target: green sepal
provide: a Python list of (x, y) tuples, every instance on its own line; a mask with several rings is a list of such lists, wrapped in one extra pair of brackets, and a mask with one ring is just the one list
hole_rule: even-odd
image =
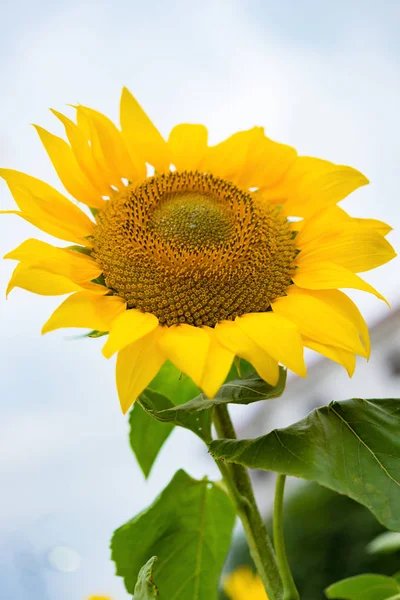
[(224, 440), (211, 442), (210, 451), (215, 458), (237, 463), (253, 468), (279, 472), (314, 481), (350, 497), (369, 508), (381, 523), (391, 530), (400, 531), (400, 401), (396, 399), (353, 399), (340, 402), (333, 402), (328, 406), (317, 409), (304, 419), (284, 429), (277, 430), (253, 440)]
[(100, 274), (98, 277), (90, 281), (93, 283), (101, 285), (105, 287), (107, 287), (105, 279), (103, 274)]
[(103, 331), (93, 330), (87, 334), (86, 335), (85, 337), (96, 338), (102, 337), (106, 335), (108, 335), (109, 332), (107, 331)]
[(87, 255), (91, 256), (91, 248), (85, 247), (86, 246), (75, 245), (71, 245), (65, 248), (68, 250)]

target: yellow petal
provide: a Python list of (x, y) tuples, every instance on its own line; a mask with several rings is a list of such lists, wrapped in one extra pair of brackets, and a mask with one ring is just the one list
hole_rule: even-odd
[(21, 263), (16, 267), (10, 279), (6, 292), (6, 296), (16, 287), (41, 295), (63, 295), (83, 289), (79, 284), (73, 282), (64, 276), (55, 274), (39, 268), (26, 264)]
[(118, 352), (116, 366), (116, 379), (119, 398), (122, 411), (125, 414), (138, 397), (149, 384), (156, 375), (164, 363), (166, 359), (159, 346), (158, 341), (161, 334), (161, 327), (158, 327), (144, 337), (130, 344)]
[(104, 207), (105, 202), (90, 181), (81, 170), (77, 162), (71, 147), (61, 138), (52, 134), (39, 126), (35, 126), (41, 140), (54, 167), (62, 183), (67, 191), (74, 197), (81, 202), (89, 206), (100, 209)]
[(272, 312), (264, 313), (253, 313), (245, 315), (236, 319), (238, 325), (251, 339), (274, 359), (287, 367), (300, 376), (305, 377), (306, 373), (302, 339), (298, 329), (292, 322)]
[(209, 147), (202, 163), (203, 168), (216, 176), (228, 179), (239, 185), (241, 175), (246, 163), (250, 146), (256, 141), (260, 141), (263, 137), (263, 129), (259, 127), (254, 127), (252, 129), (236, 133), (220, 143), (216, 145)]
[(171, 152), (171, 156), (172, 162), (178, 170), (197, 170), (205, 154), (207, 147), (208, 132), (205, 126), (193, 124), (179, 124), (172, 129), (168, 141)]
[(251, 363), (257, 371), (260, 377), (272, 385), (276, 385), (279, 378), (279, 370), (277, 361), (273, 359), (270, 355), (253, 341), (234, 321), (224, 321), (216, 325), (215, 331), (220, 343), (233, 353)]
[[(361, 173), (355, 169), (351, 167), (335, 164), (315, 158), (305, 157), (300, 157), (304, 159), (304, 163), (299, 167), (303, 175), (293, 191), (289, 196), (287, 205), (292, 213), (300, 216), (304, 216), (305, 204), (307, 204), (306, 213), (311, 214), (325, 205), (332, 205), (342, 200), (358, 188), (369, 183), (368, 179)], [(296, 169), (296, 162), (293, 168)]]
[(109, 331), (113, 322), (126, 308), (126, 303), (122, 298), (115, 296), (100, 296), (87, 291), (80, 291), (68, 297), (54, 312), (50, 318), (45, 324), (42, 329), (43, 334), (56, 329), (72, 327), (75, 328), (87, 328), (102, 331)]
[(106, 196), (110, 197), (115, 192), (114, 188), (118, 189), (122, 186), (121, 179), (116, 172), (113, 163), (109, 164), (104, 157), (98, 133), (94, 123), (87, 112), (83, 110), (80, 106), (76, 106), (77, 116), (77, 125), (81, 133), (87, 137), (87, 142), (90, 149), (92, 159), (98, 170), (102, 173), (103, 177), (107, 182), (107, 186), (108, 190)]
[(306, 347), (313, 350), (318, 353), (342, 365), (346, 370), (351, 378), (354, 373), (356, 365), (356, 358), (355, 354), (337, 347), (330, 346), (318, 343), (305, 337), (304, 336), (303, 340)]
[(63, 114), (51, 109), (51, 112), (63, 123), (68, 140), (77, 162), (81, 170), (88, 178), (91, 182), (93, 186), (97, 189), (101, 196), (108, 196), (110, 192), (110, 181), (107, 181), (101, 168), (96, 162), (93, 156), (91, 147), (89, 141), (89, 137), (84, 129), (75, 123)]
[[(289, 219), (289, 221), (288, 219), (290, 229), (295, 232), (299, 232), (302, 231), (306, 221), (304, 219), (300, 220), (293, 221)], [(284, 209), (282, 209), (282, 214), (284, 214)]]
[(335, 230), (340, 232), (343, 225), (352, 227), (355, 231), (370, 233), (374, 232), (384, 236), (393, 229), (382, 221), (371, 219), (362, 219), (354, 218), (347, 214), (343, 209), (336, 205), (333, 205), (318, 212), (309, 219), (305, 219), (302, 223), (301, 232), (296, 239), (296, 243), (299, 248), (304, 248), (308, 244), (313, 243), (318, 236), (329, 234), (334, 226)]
[(387, 303), (386, 299), (375, 289), (361, 278), (348, 269), (336, 264), (326, 261), (317, 261), (303, 258), (301, 252), (296, 259), (297, 268), (293, 276), (293, 281), (298, 287), (312, 290), (346, 288), (358, 289), (372, 294)]
[(332, 226), (339, 227), (344, 223), (347, 224), (352, 221), (351, 217), (340, 207), (336, 205), (326, 207), (312, 215), (312, 216), (303, 220), (301, 230), (296, 239), (296, 245), (300, 248), (305, 247), (307, 243), (313, 242), (318, 237), (322, 234), (327, 234), (331, 230)]
[(205, 395), (209, 398), (214, 398), (218, 391), (224, 382), (230, 370), (235, 354), (223, 346), (218, 339), (214, 329), (206, 327), (204, 329), (209, 337), (210, 342), (205, 365), (203, 376), (199, 387), (204, 391)]
[(61, 194), (49, 185), (40, 180), (23, 173), (9, 169), (0, 169), (0, 177), (4, 178), (18, 206), (22, 212), (17, 214), (49, 234), (64, 240), (80, 243), (89, 244), (84, 238), (92, 235), (94, 224), (81, 210)]
[(302, 250), (302, 258), (317, 261), (330, 261), (342, 266), (356, 273), (367, 271), (382, 265), (393, 259), (396, 255), (392, 246), (380, 233), (361, 230), (354, 224), (346, 224), (334, 225), (312, 240), (303, 243), (302, 239), (296, 241), (297, 247)]
[(33, 239), (28, 239), (19, 246), (4, 256), (4, 258), (19, 260), (36, 268), (40, 268), (65, 277), (76, 283), (88, 282), (96, 278), (102, 273), (102, 269), (94, 259), (84, 254), (61, 248), (58, 248), (39, 240)]
[(109, 173), (110, 178), (110, 182), (122, 190), (124, 186), (121, 180), (124, 178), (133, 183), (146, 178), (146, 166), (144, 161), (136, 160), (135, 165), (130, 156), (121, 133), (110, 119), (99, 112), (84, 106), (77, 106), (78, 120), (80, 112), (84, 114), (88, 122), (90, 133), (91, 148), (96, 161), (102, 171)]
[(163, 327), (163, 334), (160, 338), (159, 343), (162, 351), (169, 360), (179, 369), (190, 377), (199, 388), (203, 377), (210, 341), (209, 337), (203, 329), (182, 323), (181, 325), (169, 327)]
[(273, 141), (264, 135), (264, 130), (259, 126), (252, 129), (236, 133), (219, 144), (208, 148), (202, 167), (209, 171), (214, 175), (229, 179), (241, 187), (246, 188), (272, 186), (281, 179), (295, 159), (297, 154), (293, 148)]
[(366, 351), (366, 357), (369, 358), (370, 352), (370, 340), (368, 327), (357, 306), (345, 293), (338, 290), (321, 290), (314, 293), (320, 301), (324, 302), (337, 312), (338, 312), (346, 319), (350, 321), (356, 328)]
[(287, 291), (287, 296), (278, 299), (271, 304), (274, 312), (292, 321), (297, 325), (302, 335), (322, 344), (331, 345), (365, 356), (366, 352), (359, 337), (358, 331), (353, 323), (326, 303), (318, 296), (319, 292), (304, 291), (293, 284)]
[(350, 167), (339, 165), (312, 157), (299, 156), (278, 186), (274, 186), (260, 190), (265, 198), (274, 199), (279, 203), (284, 203), (286, 215), (308, 217), (323, 208), (337, 203), (359, 187), (368, 184), (367, 178), (358, 171)]
[(249, 147), (249, 150), (238, 181), (240, 186), (246, 188), (272, 186), (277, 182), (281, 180), (290, 167), (296, 159), (297, 153), (295, 149), (289, 146), (273, 141), (264, 135), (261, 137), (257, 137)]
[(393, 230), (391, 226), (381, 220), (365, 218), (352, 218), (353, 222), (357, 224), (361, 229), (368, 231), (374, 231), (379, 234), (385, 236)]
[(159, 174), (168, 171), (171, 163), (171, 153), (167, 143), (153, 124), (149, 118), (127, 88), (123, 88), (121, 99), (120, 114), (122, 134), (132, 160), (136, 163), (139, 159), (152, 165)]
[(103, 348), (103, 354), (106, 358), (110, 358), (113, 354), (130, 344), (140, 339), (158, 327), (158, 320), (156, 316), (150, 313), (145, 313), (135, 309), (129, 309), (122, 313), (114, 322), (106, 343)]

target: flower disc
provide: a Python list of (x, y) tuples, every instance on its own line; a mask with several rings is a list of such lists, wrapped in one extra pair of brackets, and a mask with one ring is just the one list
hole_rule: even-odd
[(161, 324), (170, 326), (181, 323), (198, 326), (214, 326), (220, 321), (233, 319), (247, 313), (266, 311), (273, 300), (284, 295), (293, 275), (296, 250), (289, 224), (276, 207), (262, 204), (253, 193), (242, 191), (232, 183), (204, 172), (176, 172), (152, 177), (114, 197), (98, 215), (93, 244), (93, 255), (102, 268), (107, 286), (126, 301), (130, 307), (154, 314)]

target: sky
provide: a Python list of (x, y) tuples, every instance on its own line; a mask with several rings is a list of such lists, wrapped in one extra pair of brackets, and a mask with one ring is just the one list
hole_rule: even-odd
[[(66, 105), (78, 102), (91, 106), (117, 120), (120, 90), (125, 85), (133, 92), (165, 136), (176, 122), (206, 123), (213, 143), (236, 131), (256, 125), (264, 126), (269, 137), (295, 146), (301, 154), (316, 156), (355, 167), (367, 175), (372, 184), (357, 191), (341, 205), (354, 216), (381, 218), (396, 228), (389, 239), (398, 249), (400, 240), (400, 207), (398, 191), (400, 81), (398, 77), (400, 5), (396, 0), (374, 1), (230, 0), (127, 2), (14, 0), (2, 16), (0, 120), (0, 165), (25, 171), (58, 187), (59, 183), (31, 124), (35, 122), (61, 135), (61, 128), (47, 108), (70, 111)], [(101, 340), (77, 340), (75, 331), (60, 331), (42, 337), (39, 330), (60, 299), (36, 296), (16, 289), (6, 301), (0, 291), (1, 342), (0, 347), (0, 507), (0, 597), (15, 600), (78, 600), (92, 593), (113, 594), (115, 600), (128, 598), (109, 558), (108, 545), (111, 531), (149, 504), (180, 466), (195, 476), (217, 477), (216, 469), (199, 442), (188, 432), (178, 431), (171, 437), (146, 484), (127, 445), (127, 420), (121, 415), (115, 389), (113, 364), (100, 356)], [(28, 237), (51, 239), (15, 217), (0, 218), (0, 252), (1, 256)], [(395, 305), (400, 302), (398, 263), (393, 263), (365, 276)], [(378, 299), (354, 294), (370, 324), (386, 316), (388, 309)], [(14, 265), (9, 261), (0, 262), (0, 288), (4, 291)], [(14, 203), (5, 185), (0, 185), (0, 209), (14, 209)], [(242, 410), (237, 418), (248, 418)]]

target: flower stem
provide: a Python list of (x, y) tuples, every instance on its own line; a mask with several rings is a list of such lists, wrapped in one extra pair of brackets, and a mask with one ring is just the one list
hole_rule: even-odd
[[(246, 468), (241, 465), (232, 463), (228, 464), (221, 460), (216, 460), (217, 465), (221, 471), (225, 484), (234, 503), (238, 514), (242, 522), (252, 557), (268, 595), (269, 600), (283, 600), (283, 588), (274, 551), (263, 520), (257, 506), (250, 478)], [(226, 405), (216, 405), (214, 409), (214, 424), (219, 438), (236, 439), (236, 434)]]
[(284, 591), (283, 600), (300, 600), (300, 596), (295, 584), (290, 568), (287, 557), (284, 540), (283, 523), (283, 504), (286, 475), (278, 474), (277, 476), (275, 493), (273, 523), (273, 535), (274, 545), (280, 573), (283, 581)]

